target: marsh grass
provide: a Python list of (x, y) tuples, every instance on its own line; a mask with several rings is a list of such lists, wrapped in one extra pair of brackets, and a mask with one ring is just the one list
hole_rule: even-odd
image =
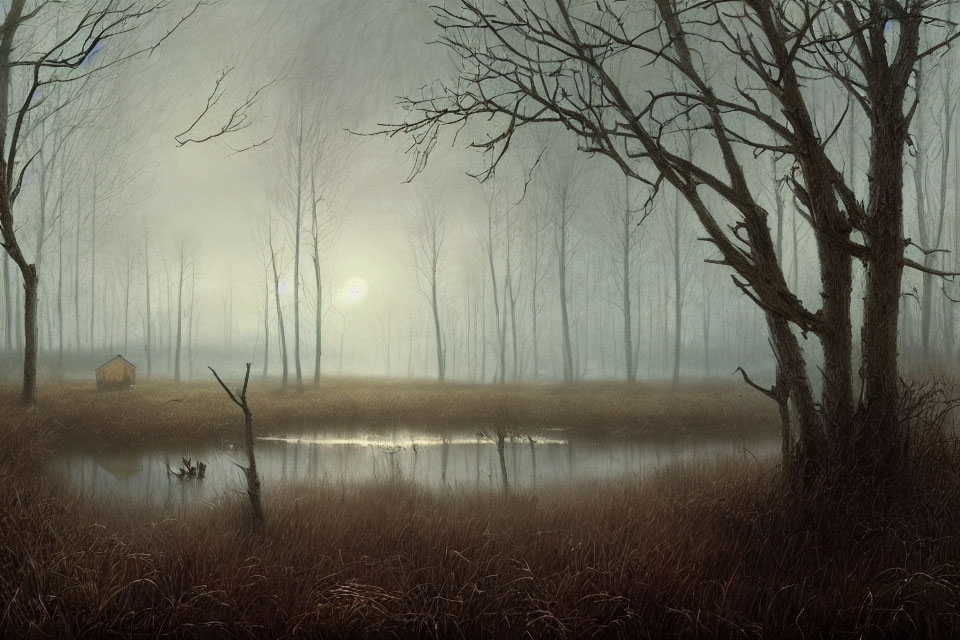
[(775, 469), (758, 463), (718, 463), (707, 467), (678, 469), (646, 480), (557, 486), (510, 495), (426, 492), (401, 483), (352, 487), (290, 487), (263, 495), (268, 526), (263, 538), (249, 531), (242, 496), (172, 513), (148, 507), (118, 509), (108, 503), (84, 503), (67, 498), (59, 488), (20, 482), (3, 491), (0, 560), (0, 631), (6, 636), (103, 637), (107, 635), (191, 637), (787, 637), (944, 637), (958, 631), (957, 514), (958, 481), (955, 474), (931, 474), (909, 490), (882, 500), (825, 493), (801, 498), (780, 488)]
[[(498, 427), (547, 428), (561, 427), (581, 435), (615, 436), (743, 435), (775, 432), (776, 413), (765, 397), (740, 385), (708, 383), (675, 388), (667, 384), (582, 383), (567, 385), (522, 384), (498, 386), (372, 380), (333, 379), (301, 390), (283, 389), (252, 380), (249, 396), (258, 435), (281, 435), (290, 428), (360, 425), (367, 429), (407, 426), (440, 430)], [(240, 423), (221, 390), (212, 381), (185, 385), (146, 382), (126, 391), (97, 392), (92, 384), (41, 387), (34, 420), (67, 442), (95, 441), (99, 444), (115, 441), (130, 444), (213, 442), (238, 437)], [(0, 388), (0, 411), (16, 412), (17, 390)]]
[[(549, 485), (509, 494), (427, 491), (399, 481), (381, 484), (264, 487), (265, 533), (253, 532), (242, 494), (170, 511), (159, 507), (84, 500), (40, 469), (45, 450), (63, 439), (47, 416), (0, 408), (0, 433), (6, 452), (0, 467), (0, 637), (351, 638), (595, 637), (664, 638), (955, 637), (960, 631), (960, 458), (954, 442), (933, 429), (915, 446), (918, 463), (906, 481), (881, 486), (871, 483), (815, 486), (796, 494), (771, 462), (722, 461), (674, 468), (645, 478)], [(184, 404), (197, 403), (209, 393), (204, 388), (187, 393)], [(176, 388), (157, 388), (155, 402)], [(83, 418), (96, 425), (93, 408)], [(113, 412), (132, 396), (110, 405)], [(119, 426), (99, 431), (111, 437)]]

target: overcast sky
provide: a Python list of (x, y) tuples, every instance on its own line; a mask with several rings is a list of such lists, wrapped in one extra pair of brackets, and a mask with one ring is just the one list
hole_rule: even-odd
[[(295, 139), (291, 125), (301, 103), (311, 112), (309, 139), (334, 139), (320, 173), (323, 212), (339, 220), (339, 234), (322, 252), (322, 270), (327, 290), (326, 354), (339, 354), (339, 327), (346, 326), (351, 338), (345, 346), (344, 372), (381, 373), (387, 368), (379, 335), (389, 325), (399, 345), (393, 357), (417, 358), (419, 373), (429, 375), (433, 346), (429, 304), (415, 277), (409, 225), (427, 201), (439, 203), (449, 230), (442, 257), (441, 313), (450, 342), (466, 348), (465, 332), (487, 332), (469, 348), (493, 358), (494, 313), (483, 249), (487, 208), (482, 186), (466, 173), (480, 171), (487, 160), (466, 144), (482, 137), (483, 129), (471, 128), (454, 143), (453, 130), (445, 131), (425, 171), (408, 185), (413, 158), (405, 153), (410, 139), (366, 135), (406, 117), (397, 100), (439, 80), (449, 80), (455, 64), (448, 49), (430, 42), (438, 36), (428, 3), (421, 0), (224, 0), (201, 8), (152, 54), (138, 58), (99, 78), (93, 94), (100, 109), (69, 149), (70, 183), (63, 224), (72, 238), (80, 218), (80, 318), (103, 305), (117, 309), (118, 257), (128, 245), (142, 246), (144, 230), (150, 231), (154, 297), (152, 312), (161, 328), (173, 306), (166, 301), (165, 269), (174, 272), (180, 243), (186, 241), (198, 255), (196, 343), (223, 344), (223, 304), (231, 290), (234, 303), (234, 347), (262, 352), (265, 230), (272, 213), (285, 269), (281, 284), (288, 334), (292, 333), (291, 200), (289, 163)], [(576, 140), (570, 135), (519, 139), (496, 179), (498, 216), (495, 253), (502, 298), (506, 265), (505, 216), (519, 201), (538, 150), (548, 143), (551, 150), (510, 222), (520, 358), (529, 369), (534, 353), (530, 315), (543, 314), (536, 345), (555, 374), (560, 343), (555, 235), (555, 185), (548, 185), (552, 161), (570, 155), (579, 204), (571, 234), (569, 290), (571, 322), (582, 368), (605, 373), (617, 372), (617, 341), (622, 335), (616, 289), (616, 224), (611, 224), (624, 179), (609, 161), (576, 152)], [(662, 216), (639, 233), (659, 240), (636, 246), (636, 321), (647, 351), (662, 350), (662, 374), (668, 360), (669, 250), (671, 198), (661, 200)], [(178, 145), (176, 138), (202, 111), (218, 77), (229, 68), (220, 101), (194, 132), (201, 136), (217, 130), (231, 110), (259, 90), (244, 130), (201, 144)], [(309, 254), (309, 217), (304, 223), (302, 352), (307, 363), (312, 356), (313, 275)], [(713, 340), (765, 348), (761, 335), (754, 341), (749, 328), (760, 321), (758, 312), (737, 302), (712, 313), (738, 318), (728, 335)], [(696, 241), (696, 225), (684, 215), (682, 259), (684, 282), (697, 282), (709, 248)], [(542, 222), (539, 311), (533, 312), (530, 241), (536, 212), (551, 208), (552, 222)], [(98, 176), (96, 212), (106, 222), (98, 239), (95, 294), (91, 297), (88, 225), (94, 173)], [(154, 26), (136, 35), (144, 42), (157, 39), (192, 6), (177, 0)], [(705, 299), (707, 289), (691, 286), (683, 293), (691, 327), (699, 324), (692, 302)], [(133, 299), (135, 340), (142, 339), (145, 310), (138, 284)], [(57, 272), (48, 264), (40, 276), (49, 306)], [(104, 320), (95, 342), (117, 334), (117, 327)], [(111, 55), (128, 43), (113, 41), (97, 55)], [(346, 296), (350, 285), (362, 281), (361, 296)], [(276, 316), (271, 308), (272, 340), (276, 340)], [(67, 263), (77, 253), (67, 242)], [(642, 91), (647, 85), (629, 82), (631, 90)], [(708, 278), (723, 277), (719, 268), (711, 270)], [(393, 362), (393, 373), (410, 367)]]
[[(140, 66), (149, 76), (124, 108), (124, 117), (142, 125), (147, 135), (141, 158), (148, 188), (144, 200), (135, 206), (160, 233), (199, 239), (203, 246), (205, 279), (213, 290), (220, 286), (219, 274), (232, 267), (256, 277), (260, 272), (253, 234), (260, 228), (279, 177), (276, 162), (283, 109), (300, 86), (335, 97), (349, 119), (323, 127), (372, 132), (378, 124), (403, 118), (394, 98), (435, 78), (446, 54), (442, 48), (425, 46), (431, 24), (423, 3), (406, 0), (319, 0), (291, 1), (231, 0), (207, 9), (174, 36), (158, 55)], [(345, 170), (335, 179), (343, 184), (334, 204), (342, 221), (341, 234), (328, 253), (326, 263), (340, 287), (350, 277), (363, 277), (369, 284), (368, 304), (381, 304), (399, 292), (409, 297), (409, 243), (403, 227), (423, 191), (441, 188), (456, 217), (475, 207), (476, 182), (464, 172), (479, 159), (461, 149), (441, 149), (428, 171), (413, 184), (404, 184), (412, 162), (402, 153), (408, 141), (356, 136), (350, 138)], [(246, 131), (201, 145), (177, 146), (174, 137), (200, 111), (219, 70), (229, 65), (236, 68), (226, 99), (238, 103), (251, 91), (275, 79), (252, 114), (255, 123)], [(265, 145), (236, 155), (230, 150), (269, 139)]]

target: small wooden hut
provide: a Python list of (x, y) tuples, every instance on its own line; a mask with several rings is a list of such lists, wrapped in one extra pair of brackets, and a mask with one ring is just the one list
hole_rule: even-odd
[(125, 389), (134, 385), (136, 376), (136, 366), (118, 354), (114, 357), (106, 362), (96, 369), (97, 386), (98, 390), (110, 389)]

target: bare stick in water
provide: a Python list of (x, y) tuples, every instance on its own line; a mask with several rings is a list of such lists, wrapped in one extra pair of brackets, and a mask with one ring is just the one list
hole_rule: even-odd
[(248, 466), (242, 468), (247, 481), (247, 491), (251, 506), (254, 526), (257, 531), (261, 533), (264, 528), (264, 519), (260, 500), (261, 492), (260, 480), (257, 471), (254, 453), (253, 424), (252, 413), (247, 402), (246, 395), (250, 373), (251, 363), (246, 363), (246, 372), (242, 388), (238, 396), (226, 385), (212, 367), (208, 367), (229, 398), (243, 411), (245, 423), (245, 446), (248, 458)]

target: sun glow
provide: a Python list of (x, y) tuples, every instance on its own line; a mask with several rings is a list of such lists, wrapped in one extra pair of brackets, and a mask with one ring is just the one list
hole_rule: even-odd
[(353, 277), (347, 281), (345, 292), (346, 298), (353, 301), (358, 301), (362, 299), (366, 296), (368, 288), (367, 283), (363, 278), (357, 277)]

